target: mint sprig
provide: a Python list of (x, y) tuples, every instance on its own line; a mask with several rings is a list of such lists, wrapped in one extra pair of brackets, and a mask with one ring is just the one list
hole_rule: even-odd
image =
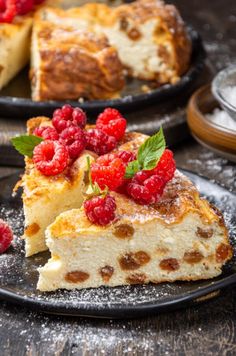
[(18, 136), (11, 139), (11, 142), (17, 151), (21, 154), (25, 156), (27, 156), (31, 158), (33, 157), (33, 151), (35, 147), (36, 146), (44, 140), (40, 137), (33, 135), (20, 135), (22, 136)]
[(141, 170), (150, 170), (155, 168), (159, 161), (166, 147), (165, 139), (162, 126), (159, 131), (154, 135), (147, 139), (140, 147), (138, 151), (137, 160), (131, 162), (127, 165), (126, 169), (125, 178), (132, 178), (135, 174)]

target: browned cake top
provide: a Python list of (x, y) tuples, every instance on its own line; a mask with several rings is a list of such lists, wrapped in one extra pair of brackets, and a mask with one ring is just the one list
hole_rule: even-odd
[[(52, 23), (43, 21), (37, 23), (35, 30), (38, 34), (38, 46), (41, 59), (40, 67), (41, 85), (40, 91), (42, 100), (57, 98), (59, 101), (65, 98), (70, 99), (76, 99), (83, 97), (91, 99), (102, 98), (107, 98), (119, 91), (124, 87), (123, 67), (119, 59), (117, 52), (114, 47), (110, 46), (105, 36), (96, 34), (91, 31), (84, 31), (75, 29), (71, 27), (62, 25), (59, 27)], [(31, 72), (31, 76), (34, 83), (35, 68)]]
[[(117, 207), (116, 214), (118, 219), (112, 223), (112, 228), (116, 229), (121, 223), (130, 226), (129, 224), (139, 225), (154, 221), (159, 221), (164, 225), (179, 224), (188, 213), (196, 213), (202, 220), (205, 224), (209, 224), (215, 221), (225, 229), (224, 221), (221, 214), (217, 211), (204, 199), (200, 198), (197, 190), (187, 177), (176, 171), (175, 176), (166, 186), (162, 197), (158, 203), (154, 206), (139, 205), (124, 195), (113, 192), (110, 193), (115, 197)], [(72, 237), (78, 237), (78, 231), (84, 234), (97, 233), (110, 228), (92, 224), (87, 218), (83, 209), (74, 209), (59, 216), (53, 224), (50, 229), (52, 236), (57, 237), (70, 235)]]

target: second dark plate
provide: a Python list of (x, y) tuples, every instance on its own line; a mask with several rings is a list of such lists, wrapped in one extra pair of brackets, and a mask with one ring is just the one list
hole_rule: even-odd
[(54, 110), (66, 102), (74, 106), (79, 106), (90, 114), (96, 114), (101, 111), (106, 107), (114, 107), (123, 111), (127, 111), (155, 103), (157, 104), (180, 93), (188, 91), (197, 78), (204, 65), (205, 55), (205, 51), (199, 34), (193, 29), (188, 26), (188, 31), (191, 38), (193, 50), (190, 67), (186, 74), (182, 76), (178, 83), (174, 85), (167, 84), (152, 90), (148, 93), (143, 93), (141, 89), (142, 85), (151, 83), (133, 79), (128, 79), (121, 98), (112, 100), (105, 100), (87, 101), (80, 103), (77, 101), (67, 101), (63, 102), (59, 101), (35, 102), (31, 100), (31, 95), (30, 82), (28, 76), (28, 68), (24, 70), (7, 85), (0, 93), (0, 115), (3, 117), (10, 117), (14, 118), (19, 117), (27, 118), (39, 115), (46, 115), (50, 116)]

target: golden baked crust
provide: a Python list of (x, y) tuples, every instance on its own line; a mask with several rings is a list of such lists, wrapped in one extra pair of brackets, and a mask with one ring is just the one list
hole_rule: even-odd
[[(149, 0), (139, 0), (130, 4), (122, 5), (116, 8), (111, 8), (104, 4), (90, 3), (80, 7), (67, 10), (46, 8), (36, 14), (34, 30), (33, 43), (37, 41), (40, 60), (40, 68), (33, 64), (32, 74), (33, 100), (64, 99), (76, 99), (81, 96), (91, 99), (104, 99), (117, 97), (124, 85), (124, 78), (122, 72), (122, 65), (129, 76), (149, 80), (155, 80), (158, 84), (175, 83), (180, 77), (188, 69), (191, 55), (191, 42), (183, 22), (177, 9), (172, 5), (166, 5), (163, 1)], [(63, 43), (65, 38), (67, 43)]]
[[(117, 205), (117, 214), (118, 218), (116, 222), (113, 222), (114, 226), (121, 220), (136, 224), (144, 224), (153, 220), (158, 220), (164, 225), (168, 226), (180, 223), (189, 212), (198, 214), (206, 225), (215, 222), (224, 228), (227, 237), (227, 230), (221, 214), (217, 211), (204, 199), (200, 198), (197, 188), (189, 181), (190, 180), (178, 171), (177, 170), (174, 177), (166, 186), (163, 195), (158, 203), (154, 206), (145, 206), (137, 204), (131, 199), (126, 196), (114, 192), (110, 192), (115, 198)], [(55, 223), (51, 225), (50, 229), (52, 235), (58, 237), (68, 235), (73, 236), (73, 232), (85, 230), (94, 225), (87, 219), (83, 209), (76, 209), (65, 213), (58, 217)], [(104, 227), (96, 225), (94, 228), (98, 232), (105, 229)]]
[(34, 29), (34, 38), (36, 38), (40, 59), (39, 67), (34, 66), (31, 71), (33, 100), (49, 100), (78, 99), (81, 97), (91, 99), (105, 99), (117, 96), (119, 92), (124, 86), (124, 80), (121, 63), (119, 59), (116, 51), (108, 42), (105, 36), (96, 34), (92, 32), (81, 31), (65, 26), (58, 27), (48, 22), (38, 21)]

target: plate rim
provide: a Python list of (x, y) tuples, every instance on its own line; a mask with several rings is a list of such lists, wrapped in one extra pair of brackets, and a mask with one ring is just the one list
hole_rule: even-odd
[[(52, 110), (60, 106), (64, 103), (70, 104), (73, 106), (78, 106), (82, 109), (88, 112), (93, 112), (104, 109), (106, 107), (113, 107), (125, 110), (134, 105), (142, 105), (153, 102), (157, 99), (162, 100), (172, 96), (180, 91), (188, 88), (195, 80), (204, 66), (206, 55), (206, 53), (201, 36), (192, 26), (187, 24), (186, 27), (192, 43), (192, 55), (190, 67), (185, 74), (181, 76), (180, 80), (175, 84), (165, 84), (156, 89), (152, 90), (150, 93), (143, 93), (135, 95), (128, 95), (118, 99), (100, 100), (92, 100), (81, 103), (75, 100), (70, 100), (54, 101), (52, 100), (44, 102), (35, 102), (30, 98), (26, 98), (7, 96), (0, 96), (0, 108), (4, 106), (5, 110), (9, 105), (15, 108), (25, 108), (39, 110)], [(5, 113), (6, 117), (7, 113)]]
[[(197, 299), (215, 291), (221, 290), (231, 285), (236, 284), (236, 272), (227, 276), (219, 277), (217, 280), (211, 279), (205, 281), (209, 281), (205, 286), (199, 287), (195, 290), (190, 292), (184, 292), (175, 298), (168, 298), (160, 302), (156, 301), (142, 302), (135, 305), (130, 305), (113, 304), (113, 306), (105, 304), (99, 304), (99, 308), (93, 304), (81, 303), (78, 307), (68, 306), (59, 301), (54, 304), (53, 302), (42, 300), (37, 300), (37, 297), (26, 296), (12, 292), (6, 287), (0, 287), (0, 299), (12, 303), (26, 307), (39, 312), (50, 314), (65, 315), (70, 316), (99, 318), (120, 319), (134, 318), (148, 316), (161, 312), (180, 308), (188, 305), (192, 305)], [(190, 177), (195, 176), (217, 186), (222, 190), (236, 197), (236, 193), (232, 192), (216, 182), (212, 182), (209, 178), (198, 174), (189, 170), (180, 168), (179, 170)], [(11, 177), (18, 176), (18, 173), (0, 177), (0, 182)]]

